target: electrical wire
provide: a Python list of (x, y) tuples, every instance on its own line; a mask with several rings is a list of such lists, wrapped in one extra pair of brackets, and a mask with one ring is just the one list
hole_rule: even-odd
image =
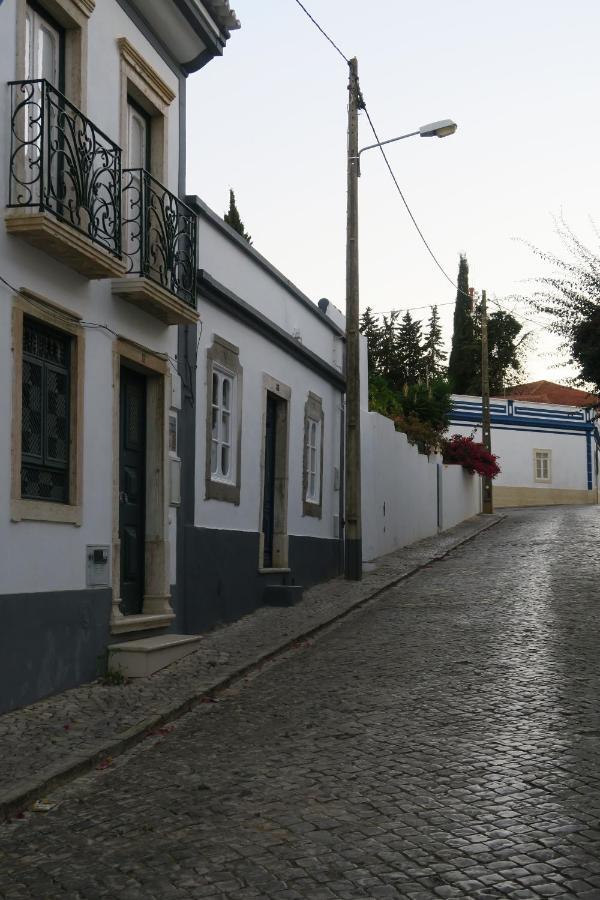
[[(432, 260), (442, 275), (456, 291), (471, 299), (470, 295), (461, 290), (442, 265), (425, 236), (404, 194), (385, 151), (381, 145), (379, 149), (394, 185), (411, 220), (419, 236)], [(294, 0), (300, 7), (313, 24), (344, 60), (348, 65), (350, 61), (319, 23), (299, 0)], [(364, 112), (376, 142), (380, 145), (380, 138), (359, 87), (359, 106)], [(519, 314), (518, 320), (521, 325), (520, 318), (534, 325), (539, 329), (551, 331), (548, 326), (530, 318), (523, 314)], [(489, 300), (502, 310), (511, 314), (514, 318), (518, 318), (497, 300)], [(403, 311), (426, 308), (422, 307), (402, 308)], [(392, 310), (374, 314), (379, 315), (388, 314), (396, 310)], [(451, 304), (442, 303), (438, 304), (430, 304), (441, 306)]]
[(306, 8), (300, 0), (294, 0), (314, 25), (321, 33), (347, 64), (349, 64), (349, 60), (333, 40)]
[[(38, 300), (33, 296), (17, 288), (0, 274), (0, 282), (14, 294), (24, 299), (27, 303), (44, 312), (45, 315), (50, 315), (56, 323), (73, 327), (74, 322), (83, 328), (101, 330), (113, 336), (118, 339), (122, 336), (106, 324), (83, 320), (62, 313), (53, 307)], [(163, 354), (173, 369), (175, 373), (179, 375), (177, 364), (177, 359), (172, 357), (168, 354)]]

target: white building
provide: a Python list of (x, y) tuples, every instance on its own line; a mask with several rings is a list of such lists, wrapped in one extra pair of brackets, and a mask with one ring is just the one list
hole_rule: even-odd
[[(492, 452), (499, 457), (501, 472), (493, 482), (494, 507), (598, 503), (598, 432), (592, 408), (524, 400), (517, 398), (492, 398), (490, 402)], [(449, 434), (472, 435), (476, 440), (481, 441), (481, 398), (464, 395), (453, 395), (453, 405), (450, 420)]]
[(4, 0), (0, 8), (0, 194), (7, 210), (0, 235), (0, 537), (0, 711), (95, 677), (97, 663), (112, 640), (174, 627), (177, 612), (176, 543), (177, 462), (170, 463), (170, 446), (174, 446), (179, 395), (177, 376), (178, 325), (196, 326), (196, 217), (184, 202), (185, 79), (222, 51), (231, 29), (239, 26), (226, 0), (35, 0)]
[(244, 614), (267, 602), (291, 602), (296, 589), (338, 575), (343, 569), (343, 547), (340, 537), (342, 462), (344, 332), (329, 314), (336, 311), (325, 302), (314, 303), (196, 197), (187, 200), (198, 217), (198, 300), (202, 315), (201, 329), (187, 327), (182, 353), (190, 379), (184, 378), (184, 413), (179, 448), (185, 472), (195, 471), (195, 482), (184, 480), (181, 515), (183, 534), (180, 563), (185, 585), (185, 625), (191, 633)]

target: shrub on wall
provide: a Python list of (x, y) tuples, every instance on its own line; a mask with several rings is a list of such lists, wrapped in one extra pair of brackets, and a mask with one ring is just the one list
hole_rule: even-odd
[(488, 452), (482, 443), (475, 442), (472, 438), (455, 434), (443, 444), (443, 459), (445, 463), (462, 465), (471, 474), (475, 473), (493, 480), (501, 471), (497, 461), (497, 456)]

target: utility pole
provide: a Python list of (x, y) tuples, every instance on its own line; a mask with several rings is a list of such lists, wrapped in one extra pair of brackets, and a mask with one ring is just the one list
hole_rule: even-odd
[[(487, 293), (483, 289), (481, 304), (481, 341), (482, 353), (481, 362), (482, 384), (482, 442), (486, 450), (491, 453), (490, 397), (489, 392), (489, 367), (487, 321)], [(493, 510), (492, 481), (488, 476), (483, 477), (483, 513), (492, 514)]]
[(358, 248), (358, 181), (359, 169), (358, 146), (358, 109), (361, 102), (356, 57), (349, 61), (348, 141), (347, 156), (347, 229), (346, 262), (346, 445), (345, 570), (345, 579), (357, 581), (362, 579), (361, 477), (360, 414), (360, 374)]

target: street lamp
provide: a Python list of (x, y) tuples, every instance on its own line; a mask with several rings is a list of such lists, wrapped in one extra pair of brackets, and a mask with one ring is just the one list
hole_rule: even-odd
[[(414, 136), (429, 137), (437, 137), (442, 138), (454, 134), (457, 129), (457, 124), (453, 121), (449, 119), (445, 119), (422, 126), (417, 130), (397, 137), (363, 147), (358, 153), (358, 159), (360, 163), (360, 155), (367, 150), (377, 147), (379, 147)], [(360, 175), (360, 165), (358, 174)]]
[(443, 120), (423, 126), (418, 130), (407, 134), (358, 149), (358, 108), (363, 105), (358, 80), (357, 61), (354, 57), (349, 62), (348, 145), (347, 162), (347, 232), (346, 255), (346, 393), (345, 514), (345, 553), (344, 566), (346, 579), (356, 581), (362, 579), (361, 471), (360, 425), (359, 310), (358, 259), (358, 177), (360, 173), (360, 154), (369, 149), (417, 135), (424, 137), (443, 137), (453, 134), (458, 126), (451, 119)]

